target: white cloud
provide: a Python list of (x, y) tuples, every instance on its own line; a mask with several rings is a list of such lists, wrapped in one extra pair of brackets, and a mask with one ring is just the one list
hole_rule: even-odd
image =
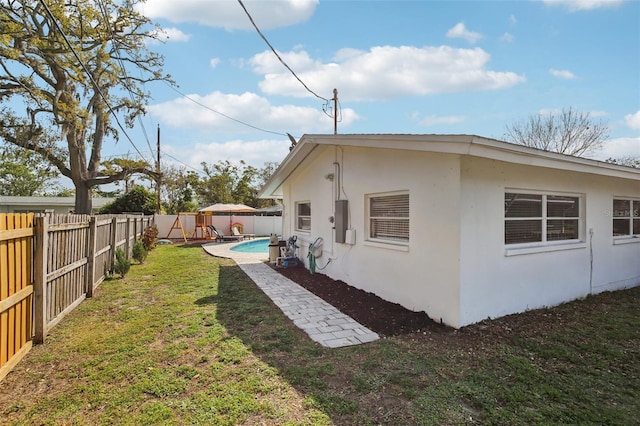
[(455, 124), (463, 122), (467, 119), (463, 116), (438, 116), (433, 115), (422, 118), (419, 123), (419, 124), (428, 126), (444, 124)]
[(152, 35), (157, 41), (155, 42), (187, 42), (191, 36), (187, 34), (176, 28), (172, 27), (173, 28), (160, 28), (154, 31)]
[(640, 137), (624, 137), (622, 138), (611, 139), (605, 142), (601, 151), (597, 153), (594, 157), (600, 160), (605, 160), (609, 158), (614, 158), (633, 157), (640, 158)]
[(506, 42), (510, 43), (514, 41), (514, 37), (510, 33), (506, 32), (500, 37), (500, 40)]
[[(547, 109), (540, 109), (537, 114), (546, 116), (551, 115), (557, 115), (562, 114), (563, 110), (568, 110), (561, 108), (551, 108)], [(587, 111), (590, 118), (604, 117), (609, 115), (609, 113), (605, 111), (599, 110), (595, 110), (591, 111)], [(582, 111), (577, 110), (574, 108), (572, 108), (574, 112), (582, 113)]]
[[(333, 120), (325, 115), (321, 108), (291, 105), (277, 106), (270, 104), (269, 100), (253, 93), (246, 92), (240, 95), (226, 94), (217, 91), (204, 96), (193, 94), (170, 101), (148, 106), (149, 113), (158, 118), (162, 122), (175, 128), (196, 129), (206, 132), (210, 131), (223, 132), (255, 132), (257, 128), (280, 133), (313, 132), (329, 132), (333, 130)], [(342, 126), (348, 126), (359, 118), (353, 109), (346, 108), (341, 111)]]
[(199, 164), (204, 161), (211, 164), (220, 161), (228, 160), (234, 163), (238, 163), (242, 160), (248, 164), (257, 167), (263, 167), (265, 162), (280, 162), (285, 158), (289, 151), (290, 143), (289, 138), (285, 136), (279, 139), (269, 139), (248, 141), (244, 140), (233, 140), (222, 142), (204, 142), (196, 143), (194, 147), (190, 152), (189, 164)]
[(515, 27), (517, 23), (517, 19), (515, 15), (511, 14), (509, 17), (509, 24), (511, 27)]
[(469, 31), (465, 26), (464, 22), (459, 22), (446, 33), (447, 38), (462, 38), (473, 44), (475, 43), (483, 37), (481, 33)]
[[(388, 99), (411, 96), (421, 96), (439, 93), (505, 89), (525, 81), (525, 77), (512, 72), (491, 71), (485, 68), (491, 56), (480, 48), (468, 49), (458, 49), (446, 46), (420, 48), (408, 46), (378, 46), (366, 51), (350, 49), (337, 51), (333, 62), (323, 63), (313, 59), (305, 51), (289, 52), (281, 55), (301, 79), (313, 92), (331, 99), (333, 88), (339, 89), (339, 99), (353, 101)], [(255, 72), (265, 75), (259, 87), (264, 93), (300, 97), (312, 96), (269, 51), (254, 55), (249, 61)]]
[[(139, 12), (153, 19), (165, 19), (171, 22), (178, 23), (194, 22), (207, 26), (222, 28), (229, 30), (253, 30), (252, 24), (244, 11), (237, 1), (171, 0), (148, 0), (136, 7)], [(253, 0), (242, 1), (258, 27), (262, 30), (294, 25), (307, 20), (314, 12), (320, 0), (283, 0), (275, 1)]]
[(620, 5), (627, 0), (541, 0), (548, 5), (565, 7), (571, 11), (592, 10), (611, 7), (616, 7)]
[(549, 71), (551, 75), (552, 75), (557, 78), (561, 79), (572, 80), (576, 78), (576, 76), (571, 72), (567, 70), (563, 70), (551, 69)]
[(589, 113), (590, 117), (595, 118), (600, 117), (604, 117), (609, 115), (609, 113), (605, 111), (599, 110), (592, 110), (594, 111), (589, 111)]
[(211, 58), (209, 62), (211, 68), (214, 69), (218, 66), (217, 65), (222, 61), (218, 58)]
[(631, 114), (625, 115), (625, 122), (628, 127), (635, 130), (640, 130), (640, 110), (633, 114)]
[[(268, 50), (253, 56), (248, 62), (255, 73), (268, 75), (281, 72), (290, 73), (275, 56), (272, 51)], [(306, 51), (293, 51), (291, 52), (278, 52), (278, 54), (289, 67), (298, 73), (310, 70), (318, 69), (323, 66), (320, 62), (312, 59)], [(355, 55), (355, 53), (349, 53), (349, 55)]]

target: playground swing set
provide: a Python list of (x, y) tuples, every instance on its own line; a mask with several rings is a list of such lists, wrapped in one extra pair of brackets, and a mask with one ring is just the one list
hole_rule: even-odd
[[(186, 243), (190, 240), (207, 240), (216, 238), (211, 229), (212, 221), (212, 213), (192, 212), (179, 212), (165, 238), (168, 240), (173, 230), (179, 230), (184, 241)], [(181, 217), (190, 217), (195, 216), (195, 226), (193, 231), (186, 231), (183, 225)], [(243, 231), (243, 225), (240, 223), (237, 223), (230, 225), (231, 228), (236, 227), (241, 234)]]
[[(213, 237), (210, 233), (210, 229), (208, 226), (212, 224), (212, 217), (210, 214), (190, 212), (179, 212), (170, 229), (167, 234), (167, 240), (174, 229), (175, 230), (179, 230), (184, 241), (186, 244), (189, 240), (210, 239)], [(181, 217), (195, 216), (195, 227), (193, 231), (186, 231), (183, 225)]]

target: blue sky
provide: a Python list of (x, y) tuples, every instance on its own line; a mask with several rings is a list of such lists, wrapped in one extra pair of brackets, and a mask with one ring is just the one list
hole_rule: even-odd
[[(237, 0), (149, 0), (139, 9), (162, 27), (166, 41), (149, 46), (166, 57), (165, 70), (177, 81), (179, 93), (160, 82), (146, 86), (153, 98), (143, 124), (154, 149), (157, 124), (161, 126), (163, 161), (198, 168), (201, 161), (243, 160), (260, 168), (266, 160), (280, 162), (289, 151), (288, 132), (298, 138), (305, 133), (333, 133), (334, 120), (322, 112), (336, 87), (339, 101), (338, 133), (431, 133), (472, 134), (502, 139), (506, 126), (531, 115), (572, 107), (606, 123), (611, 130), (610, 140), (596, 158), (640, 155), (640, 2), (617, 0), (479, 1), (391, 1), (243, 0), (258, 27), (292, 70), (318, 98), (304, 88), (280, 62), (254, 28)], [(142, 151), (150, 152), (140, 126), (128, 132)], [(112, 154), (130, 151), (132, 146), (120, 141)]]

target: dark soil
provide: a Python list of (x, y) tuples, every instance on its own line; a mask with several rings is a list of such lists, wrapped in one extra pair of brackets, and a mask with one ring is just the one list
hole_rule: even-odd
[(318, 273), (311, 274), (305, 267), (293, 267), (291, 268), (275, 268), (277, 271), (316, 295), (376, 333), (386, 336), (395, 336), (420, 332), (425, 333), (449, 332), (453, 330), (434, 321), (424, 312), (415, 312), (407, 309), (398, 304), (386, 301), (372, 293), (355, 288), (342, 281), (336, 281), (324, 274)]
[(398, 304), (386, 301), (374, 294), (353, 287), (342, 281), (336, 281), (321, 273), (312, 274), (302, 266), (293, 268), (276, 268), (274, 269), (337, 308), (371, 330), (383, 336), (389, 337), (393, 336), (411, 340), (431, 339), (440, 346), (475, 345), (484, 346), (490, 341), (499, 342), (515, 333), (521, 336), (538, 337), (554, 331), (558, 332), (593, 315), (594, 311), (612, 311), (622, 296), (621, 292), (606, 292), (562, 305), (553, 309), (542, 308), (492, 319), (488, 318), (480, 322), (457, 329), (439, 323), (433, 320), (424, 312), (415, 312), (407, 309)]

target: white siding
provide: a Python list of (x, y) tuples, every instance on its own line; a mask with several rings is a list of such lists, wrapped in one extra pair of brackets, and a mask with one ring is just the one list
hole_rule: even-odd
[[(593, 293), (640, 284), (640, 243), (613, 245), (611, 211), (613, 195), (640, 196), (640, 188), (636, 182), (581, 173), (510, 164), (493, 160), (466, 157), (462, 159), (461, 282), (461, 326), (485, 319), (542, 307), (555, 305)], [(504, 188), (512, 188), (585, 194), (582, 207), (584, 216), (583, 243), (575, 245), (576, 249), (541, 252), (507, 256), (504, 241)], [(594, 230), (592, 239), (589, 230)]]
[[(291, 208), (296, 201), (307, 200), (311, 202), (311, 233), (297, 233), (301, 247), (299, 257), (306, 261), (308, 244), (320, 237), (324, 240), (324, 253), (316, 262), (321, 269), (332, 259), (325, 269), (318, 271), (416, 311), (426, 311), (434, 320), (457, 326), (459, 322), (459, 270), (460, 174), (458, 156), (406, 151), (348, 147), (341, 149), (321, 147), (311, 162), (291, 176), (284, 188), (285, 212), (284, 220), (285, 236), (291, 235), (295, 218)], [(396, 249), (365, 243), (365, 194), (408, 189), (410, 197), (410, 241), (408, 250)], [(334, 243), (332, 224), (329, 220), (333, 213), (338, 181), (338, 169), (333, 163), (337, 159), (340, 164), (340, 198), (349, 200), (350, 228), (356, 230), (356, 245)], [(334, 183), (324, 178), (329, 173), (335, 173)]]
[[(614, 197), (640, 198), (639, 174), (619, 166), (545, 152), (469, 135), (348, 135), (340, 136), (306, 135), (267, 186), (269, 195), (280, 195), (280, 183), (285, 206), (283, 219), (284, 237), (293, 235), (296, 201), (311, 201), (311, 231), (299, 234), (300, 258), (306, 262), (307, 246), (319, 237), (324, 238), (324, 253), (317, 261), (318, 271), (416, 311), (425, 311), (435, 320), (459, 327), (486, 319), (557, 304), (602, 291), (619, 289), (640, 284), (640, 239), (627, 239), (626, 244), (615, 244), (612, 235), (612, 201)], [(504, 245), (504, 189), (579, 196), (581, 201), (581, 241), (559, 248), (518, 252)], [(366, 242), (366, 216), (365, 195), (408, 190), (410, 199), (410, 241), (408, 247), (394, 249)], [(338, 197), (349, 200), (350, 227), (356, 232), (356, 245), (335, 244), (330, 218), (333, 214), (333, 200)], [(330, 173), (336, 174), (334, 183), (324, 178)]]

